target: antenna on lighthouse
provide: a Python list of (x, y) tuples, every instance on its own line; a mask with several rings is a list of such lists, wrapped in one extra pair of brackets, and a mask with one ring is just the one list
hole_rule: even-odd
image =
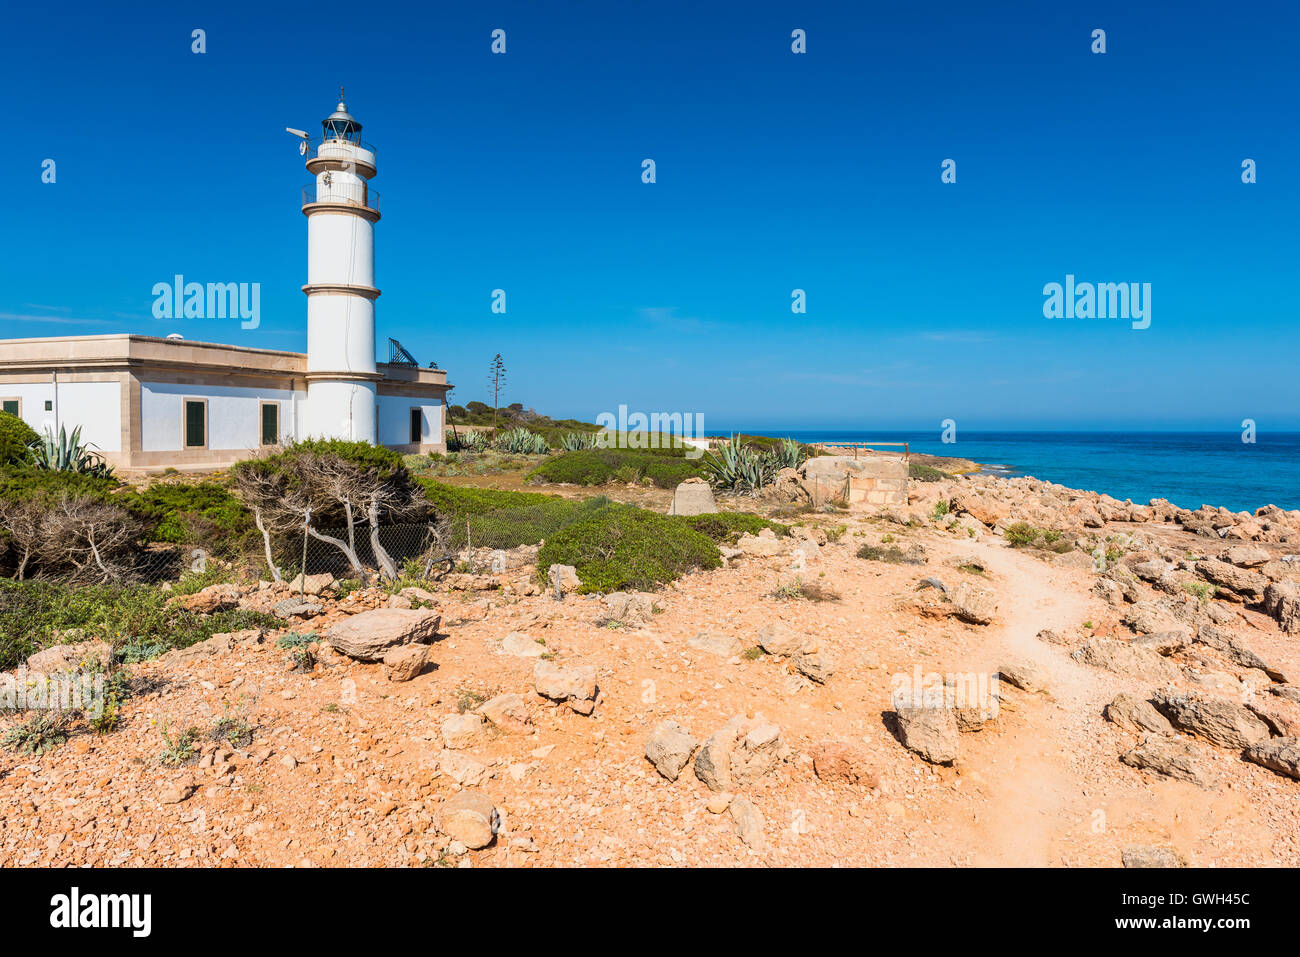
[(309, 138), (309, 134), (305, 131), (292, 128), (285, 128), (286, 132), (300, 139), (299, 149), (300, 155), (305, 155), (307, 151)]

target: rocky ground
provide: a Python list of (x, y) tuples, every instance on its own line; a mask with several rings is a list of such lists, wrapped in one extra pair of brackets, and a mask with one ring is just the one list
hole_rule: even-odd
[[(285, 629), (234, 633), (132, 668), (134, 690), (111, 734), (82, 729), (41, 757), (0, 751), (0, 865), (336, 866), (773, 865), (1298, 866), (1300, 852), (1300, 694), (1288, 680), (1300, 674), (1300, 516), (1268, 508), (1254, 515), (1126, 503), (1028, 480), (975, 477), (913, 485), (909, 506), (876, 513), (803, 512), (791, 537), (750, 536), (728, 549), (725, 568), (691, 575), (653, 595), (563, 596), (535, 585), (535, 549), (518, 549), (500, 575), (451, 576), (432, 590), (362, 591), (337, 599), (328, 580), (308, 580), (304, 596), (284, 585), (219, 586), (180, 600), (209, 610), (240, 605), (286, 616)], [(50, 673), (99, 653), (94, 646), (43, 651), (28, 671)]]

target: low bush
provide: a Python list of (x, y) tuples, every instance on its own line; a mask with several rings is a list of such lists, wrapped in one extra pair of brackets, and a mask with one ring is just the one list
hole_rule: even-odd
[(743, 534), (755, 535), (766, 527), (779, 536), (789, 535), (789, 528), (782, 524), (751, 513), (737, 512), (720, 512), (693, 516), (679, 516), (675, 518), (692, 529), (705, 535), (713, 541), (718, 543), (735, 544)]
[(909, 463), (909, 478), (917, 481), (930, 482), (953, 478), (954, 476), (935, 467), (917, 463)]
[(30, 463), (32, 459), (31, 448), (39, 439), (38, 434), (20, 418), (5, 412), (0, 412), (0, 466), (21, 465)]
[(181, 544), (202, 545), (212, 553), (227, 557), (257, 546), (257, 534), (251, 513), (225, 485), (210, 480), (193, 484), (178, 482), (158, 482), (141, 491), (121, 495), (121, 503), (134, 515), (154, 524), (152, 540)]
[(1060, 531), (1040, 528), (1023, 521), (1019, 521), (1007, 526), (1004, 532), (1004, 538), (1012, 548), (1033, 548), (1062, 553), (1072, 551), (1075, 547), (1073, 542), (1065, 539)]
[(539, 576), (554, 563), (575, 566), (582, 592), (608, 592), (627, 589), (646, 591), (673, 580), (692, 570), (714, 568), (721, 566), (721, 556), (714, 542), (679, 519), (624, 505), (609, 504), (593, 515), (558, 532), (540, 550), (538, 561)]
[(417, 479), (437, 518), (449, 524), (447, 545), (459, 549), (470, 543), (473, 547), (508, 548), (534, 544), (548, 539), (560, 530), (592, 516), (609, 505), (604, 496), (583, 500), (575, 500), (544, 494), (446, 485), (427, 479)]
[(168, 605), (169, 593), (155, 587), (140, 585), (102, 585), (72, 588), (48, 582), (17, 582), (0, 579), (0, 669), (12, 669), (36, 651), (51, 644), (97, 638), (110, 642), (125, 659), (142, 660), (170, 649), (186, 647), (220, 633), (255, 627), (280, 625), (278, 618), (252, 611), (228, 611), (206, 616)]
[(635, 481), (642, 477), (649, 479), (659, 488), (673, 488), (690, 477), (702, 477), (705, 473), (699, 460), (686, 458), (681, 449), (645, 450), (612, 448), (608, 449), (588, 449), (566, 452), (546, 460), (527, 476), (534, 481), (592, 486), (602, 485), (612, 481)]

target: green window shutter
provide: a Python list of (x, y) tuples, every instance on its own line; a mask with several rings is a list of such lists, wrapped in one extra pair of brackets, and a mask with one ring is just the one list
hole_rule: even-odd
[(205, 435), (205, 408), (204, 403), (197, 401), (186, 402), (185, 429), (185, 446), (190, 447), (202, 447), (206, 444)]
[(14, 416), (18, 416), (19, 412), (19, 404), (17, 400), (5, 400), (3, 403), (3, 411)]
[(261, 445), (276, 445), (279, 441), (279, 404), (266, 404), (261, 407), (262, 411), (262, 426)]

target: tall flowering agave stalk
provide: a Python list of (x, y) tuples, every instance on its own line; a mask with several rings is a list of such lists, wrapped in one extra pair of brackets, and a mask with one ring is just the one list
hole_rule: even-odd
[(113, 475), (113, 470), (99, 453), (91, 450), (91, 445), (81, 443), (81, 426), (75, 427), (70, 435), (61, 426), (57, 435), (47, 426), (43, 436), (32, 448), (34, 462), (39, 469), (54, 471), (65, 471), (100, 477), (107, 477)]

